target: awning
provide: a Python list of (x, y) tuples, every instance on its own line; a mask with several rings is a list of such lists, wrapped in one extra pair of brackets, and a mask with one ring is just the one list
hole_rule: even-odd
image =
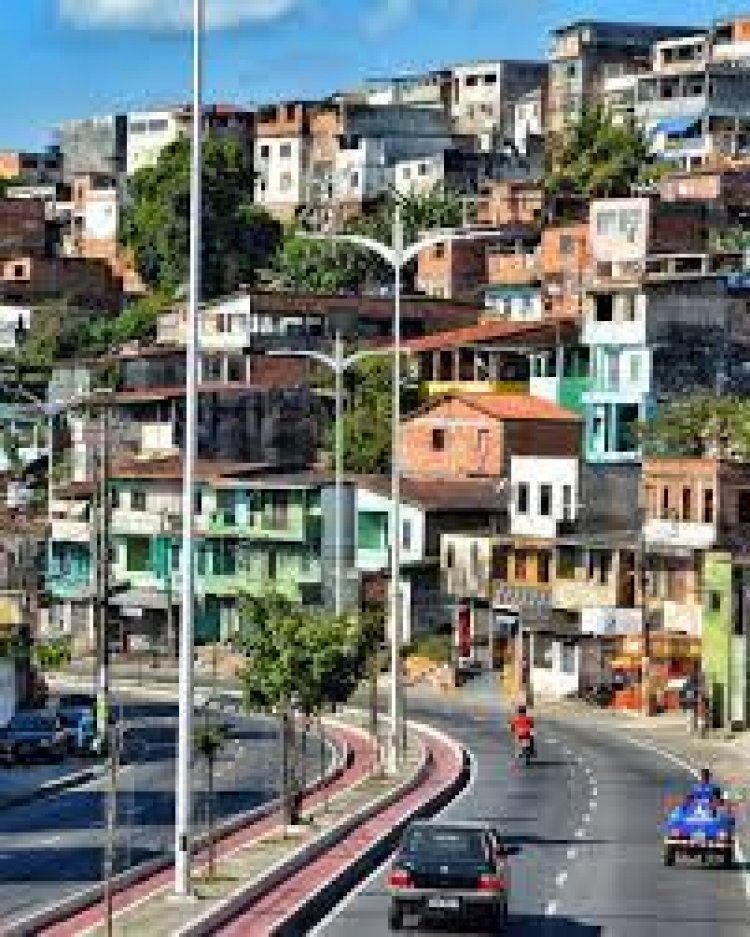
[(656, 135), (662, 133), (669, 135), (681, 135), (692, 129), (701, 119), (701, 115), (694, 115), (694, 116), (666, 119), (657, 123), (652, 130), (652, 135)]

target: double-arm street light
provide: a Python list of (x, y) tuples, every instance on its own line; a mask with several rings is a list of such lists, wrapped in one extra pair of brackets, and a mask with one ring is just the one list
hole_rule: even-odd
[(316, 350), (300, 350), (294, 349), (276, 350), (268, 352), (269, 356), (280, 357), (300, 357), (315, 360), (332, 370), (335, 375), (335, 498), (334, 521), (334, 603), (335, 613), (338, 617), (344, 612), (343, 584), (345, 576), (343, 566), (343, 478), (344, 474), (343, 455), (343, 380), (345, 372), (365, 358), (389, 354), (391, 349), (364, 349), (345, 356), (342, 334), (337, 329), (333, 356)]
[(405, 247), (401, 203), (395, 202), (390, 245), (361, 234), (320, 232), (300, 232), (301, 237), (316, 240), (329, 240), (348, 243), (376, 254), (394, 271), (392, 414), (391, 500), (390, 533), (391, 548), (390, 591), (390, 724), (387, 766), (390, 773), (395, 774), (398, 769), (401, 751), (399, 726), (400, 710), (402, 611), (400, 585), (401, 518), (400, 513), (400, 441), (401, 323), (402, 270), (424, 250), (450, 241), (492, 238), (494, 232), (485, 230), (438, 230)]

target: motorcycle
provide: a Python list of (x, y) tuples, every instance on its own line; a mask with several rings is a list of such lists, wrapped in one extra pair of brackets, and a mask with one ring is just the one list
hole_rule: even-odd
[(523, 760), (525, 765), (529, 766), (535, 753), (533, 735), (529, 735), (517, 740), (517, 757), (521, 760)]

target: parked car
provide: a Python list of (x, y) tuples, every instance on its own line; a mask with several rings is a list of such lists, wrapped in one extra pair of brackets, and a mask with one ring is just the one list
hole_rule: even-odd
[(388, 888), (391, 899), (388, 925), (392, 931), (402, 929), (405, 915), (416, 915), (419, 919), (432, 917), (447, 918), (476, 922), (495, 931), (507, 922), (510, 887), (510, 870), (506, 852), (496, 831), (480, 823), (443, 823), (432, 821), (420, 821), (410, 824), (405, 833), (388, 878)]
[(68, 748), (68, 736), (55, 713), (49, 711), (23, 710), (16, 713), (5, 728), (0, 729), (0, 758), (11, 763), (28, 760), (59, 760), (64, 757)]
[(97, 701), (95, 695), (89, 693), (71, 692), (73, 693), (61, 694), (58, 699), (57, 708), (59, 713), (68, 710), (73, 710), (88, 709), (95, 716)]
[(67, 737), (68, 749), (72, 754), (89, 755), (95, 753), (96, 733), (96, 724), (94, 716), (90, 708), (84, 707), (80, 708), (69, 708), (62, 710), (58, 710), (58, 717)]

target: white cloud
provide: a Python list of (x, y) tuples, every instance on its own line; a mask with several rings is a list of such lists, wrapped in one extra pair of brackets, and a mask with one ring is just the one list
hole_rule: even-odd
[(409, 17), (414, 10), (415, 0), (379, 0), (375, 8), (367, 17), (366, 24), (368, 31), (375, 36), (380, 36), (392, 30)]
[[(92, 28), (116, 27), (121, 28), (154, 28), (168, 30), (179, 30), (191, 28), (193, 14), (193, 0), (58, 0), (62, 16), (77, 25)], [(287, 13), (298, 5), (298, 0), (205, 0), (206, 27), (213, 29), (235, 27), (245, 22), (272, 19)]]

